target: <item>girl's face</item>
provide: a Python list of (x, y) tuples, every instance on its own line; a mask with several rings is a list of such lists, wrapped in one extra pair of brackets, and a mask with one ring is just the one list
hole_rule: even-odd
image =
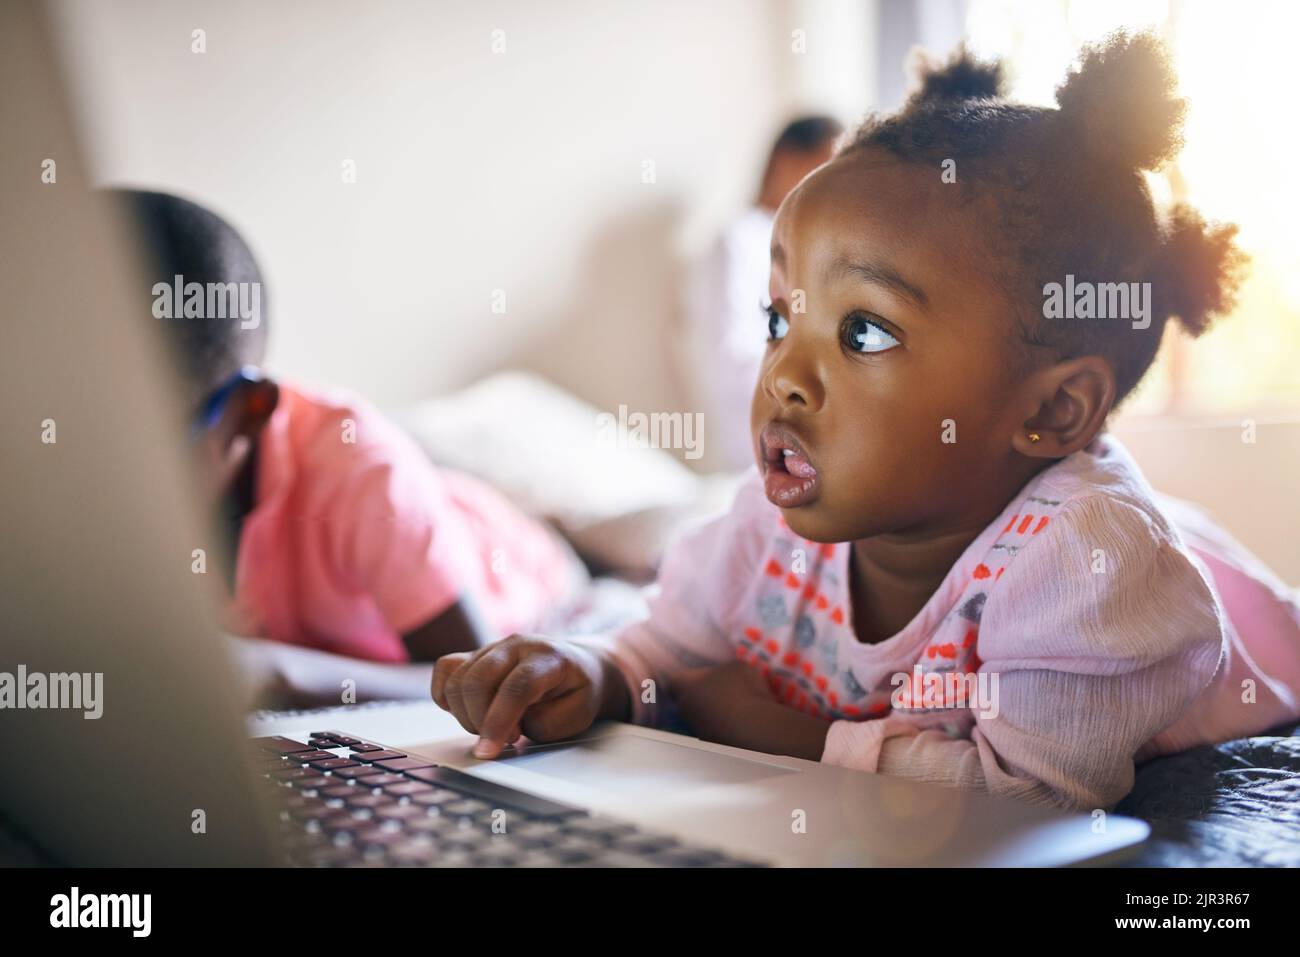
[(941, 178), (942, 169), (903, 164), (881, 153), (868, 152), (842, 157), (812, 173), (782, 204), (774, 224), (770, 284), (769, 343), (752, 404), (752, 433), (766, 493), (798, 536), (821, 542), (853, 541), (883, 534), (927, 534), (987, 524), (1042, 462), (1033, 463), (1014, 452), (1010, 441), (1035, 408), (1016, 388), (1010, 307), (981, 254), (978, 217)]

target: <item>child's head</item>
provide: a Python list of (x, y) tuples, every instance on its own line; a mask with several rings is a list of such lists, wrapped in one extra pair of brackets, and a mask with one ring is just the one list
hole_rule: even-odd
[(213, 498), (225, 491), (244, 465), (278, 400), (278, 388), (257, 370), (265, 355), (267, 328), (261, 271), (246, 242), (230, 224), (198, 204), (164, 193), (119, 189), (108, 192), (122, 203), (144, 247), (147, 285), (152, 301), (152, 321), (162, 327), (162, 336), (180, 371), (184, 400), (207, 497)]
[(830, 162), (812, 174), (785, 200), (774, 223), (769, 349), (754, 398), (753, 426), (772, 495), (797, 533), (816, 540), (848, 540), (895, 532), (974, 527), (991, 520), (1025, 481), (1052, 461), (1085, 447), (1101, 431), (1112, 408), (1137, 384), (1156, 354), (1165, 322), (1173, 316), (1194, 336), (1231, 305), (1240, 255), (1233, 244), (1234, 226), (1211, 227), (1182, 205), (1160, 220), (1141, 172), (1161, 166), (1178, 148), (1185, 103), (1173, 95), (1174, 78), (1156, 38), (1118, 36), (1084, 53), (1080, 66), (1058, 89), (1058, 109), (1013, 104), (1000, 96), (1001, 70), (961, 54), (930, 76), (896, 116), (867, 119)]
[(791, 121), (782, 130), (773, 144), (762, 177), (758, 199), (759, 204), (773, 210), (777, 209), (788, 194), (807, 174), (830, 159), (844, 129), (838, 120), (826, 115), (807, 115)]

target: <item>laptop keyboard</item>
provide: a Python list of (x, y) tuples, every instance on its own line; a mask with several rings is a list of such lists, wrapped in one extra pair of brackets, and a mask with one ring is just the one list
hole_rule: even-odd
[(257, 770), (279, 798), (281, 837), (292, 864), (300, 866), (529, 867), (748, 867), (762, 864), (560, 804), (335, 731), (312, 732), (306, 744), (280, 736), (250, 739), (257, 752)]

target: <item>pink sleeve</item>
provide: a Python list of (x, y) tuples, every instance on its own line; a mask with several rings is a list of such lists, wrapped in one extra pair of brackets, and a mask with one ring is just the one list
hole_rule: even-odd
[(1205, 579), (1164, 528), (1141, 510), (1116, 499), (1099, 496), (1068, 502), (1046, 533), (1015, 558), (987, 601), (977, 642), (981, 674), (996, 675), (995, 708), (976, 709), (969, 739), (955, 739), (934, 728), (923, 730), (899, 712), (873, 722), (834, 721), (827, 738), (823, 761), (1074, 809), (1111, 808), (1132, 789), (1135, 755), (1142, 744), (1175, 721), (1213, 677), (1222, 655), (1224, 633), (1217, 601)]
[(660, 727), (669, 717), (663, 706), (671, 697), (673, 676), (683, 670), (734, 661), (737, 640), (728, 627), (730, 614), (755, 576), (764, 541), (764, 507), (770, 509), (753, 474), (746, 479), (729, 512), (685, 532), (667, 549), (649, 605), (649, 618), (625, 628), (610, 641), (599, 645), (618, 667), (628, 685), (633, 705), (633, 722)]
[(370, 595), (389, 627), (400, 634), (412, 631), (445, 611), (460, 598), (460, 581), (455, 570), (476, 557), (463, 519), (450, 504), (437, 471), (425, 461), (402, 454), (405, 450), (380, 450), (373, 446), (356, 454), (362, 461), (348, 471), (334, 494), (332, 547), (335, 567), (357, 587)]

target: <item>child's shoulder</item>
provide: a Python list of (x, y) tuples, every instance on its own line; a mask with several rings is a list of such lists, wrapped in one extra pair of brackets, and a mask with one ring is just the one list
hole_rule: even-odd
[(1146, 636), (1141, 655), (1155, 654), (1168, 647), (1203, 642), (1211, 649), (1219, 642), (1221, 615), (1213, 588), (1127, 450), (1114, 437), (1102, 436), (1086, 449), (1060, 461), (1031, 481), (1009, 507), (1015, 514), (993, 547), (1006, 559), (1006, 574), (990, 595), (984, 621), (995, 634), (1028, 635), (1060, 633), (1064, 628), (1083, 639), (1075, 650), (1134, 656), (1133, 636)]
[(297, 383), (280, 381), (280, 402), (263, 441), (273, 446), (273, 454), (291, 464), (296, 479), (330, 482), (366, 471), (387, 469), (415, 459), (428, 466), (427, 460), (410, 439), (366, 400), (346, 390), (307, 387)]
[(1118, 439), (1103, 432), (1089, 446), (1063, 459), (1041, 473), (1022, 490), (1019, 497), (1027, 509), (1035, 502), (1042, 503), (1058, 526), (1108, 539), (1118, 535), (1150, 540), (1154, 544), (1180, 545), (1173, 523), (1160, 506), (1158, 497), (1133, 457)]
[(779, 509), (767, 500), (756, 468), (752, 466), (737, 479), (729, 504), (696, 519), (676, 532), (665, 555), (665, 564), (685, 564), (698, 570), (727, 568), (729, 574), (741, 580), (750, 569), (757, 568), (760, 560), (769, 550), (772, 542), (784, 529)]

